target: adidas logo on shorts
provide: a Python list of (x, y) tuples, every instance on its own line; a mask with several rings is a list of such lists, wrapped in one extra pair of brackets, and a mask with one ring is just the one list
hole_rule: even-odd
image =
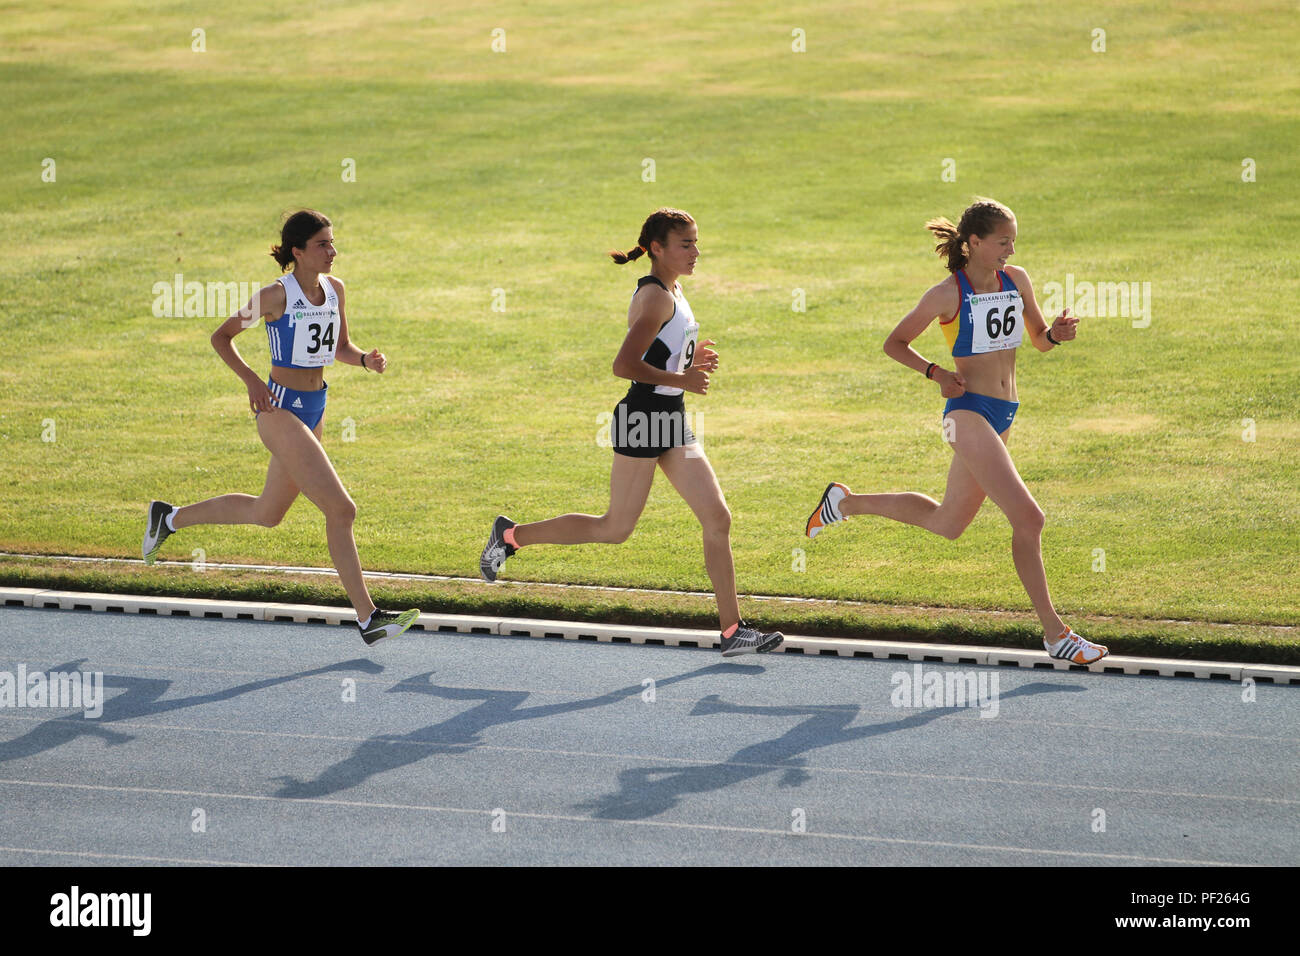
[(292, 406), (294, 408), (298, 408), (300, 409), (304, 407), (302, 403), (300, 398), (296, 398)]

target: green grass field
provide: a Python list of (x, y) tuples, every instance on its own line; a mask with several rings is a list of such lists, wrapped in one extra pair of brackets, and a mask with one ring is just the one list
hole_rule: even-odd
[[(734, 515), (733, 542), (741, 591), (980, 609), (1029, 610), (1011, 561), (1009, 525), (990, 503), (958, 542), (867, 517), (806, 542), (802, 522), (831, 478), (858, 490), (941, 493), (950, 455), (939, 434), (939, 390), (882, 355), (883, 337), (943, 271), (922, 224), (988, 194), (1012, 206), (1020, 219), (1016, 258), (1040, 291), (1050, 282), (1150, 282), (1150, 326), (1121, 315), (1083, 317), (1078, 341), (1046, 355), (1022, 348), (1012, 455), (1048, 517), (1043, 543), (1052, 592), (1062, 613), (1300, 625), (1299, 377), (1294, 343), (1300, 160), (1300, 23), (1291, 4), (923, 3), (907, 14), (859, 3), (615, 5), (579, 2), (508, 5), (324, 2), (285, 20), (256, 4), (8, 3), (0, 20), (0, 206), (6, 225), (0, 284), (7, 349), (0, 367), (0, 550), (138, 556), (145, 504), (155, 496), (179, 503), (261, 487), (267, 462), (240, 385), (207, 344), (224, 316), (154, 317), (155, 282), (270, 282), (281, 215), (310, 204), (333, 218), (353, 340), (390, 356), (383, 378), (342, 366), (331, 371), (325, 445), (359, 507), (358, 539), (366, 568), (470, 575), (496, 513), (524, 521), (605, 507), (611, 451), (597, 446), (598, 419), (626, 390), (610, 373), (639, 266), (613, 267), (604, 252), (634, 246), (641, 220), (660, 204), (687, 208), (699, 222), (702, 258), (685, 291), (723, 363), (708, 396), (687, 398)], [(695, 520), (661, 475), (636, 534), (625, 545), (531, 549), (506, 564), (506, 579), (707, 589)], [(164, 558), (328, 565), (323, 518), (301, 499), (280, 528), (197, 527), (167, 542)], [(255, 369), (269, 366), (261, 327), (235, 340)], [(915, 345), (942, 361), (943, 335), (933, 327)], [(492, 52), (493, 29), (505, 29), (505, 52)]]

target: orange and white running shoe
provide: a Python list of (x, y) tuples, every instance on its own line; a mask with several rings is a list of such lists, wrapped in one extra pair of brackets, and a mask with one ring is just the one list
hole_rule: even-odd
[(1076, 664), (1087, 665), (1095, 663), (1109, 654), (1108, 647), (1084, 639), (1068, 628), (1053, 644), (1044, 640), (1044, 647), (1050, 656)]
[(852, 492), (848, 487), (840, 483), (832, 482), (826, 488), (817, 507), (810, 516), (806, 525), (806, 536), (813, 539), (823, 527), (842, 521), (844, 516), (839, 512), (839, 505), (843, 498)]

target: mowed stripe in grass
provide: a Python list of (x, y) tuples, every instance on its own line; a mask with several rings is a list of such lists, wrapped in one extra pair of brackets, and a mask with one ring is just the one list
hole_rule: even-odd
[[(800, 16), (742, 5), (664, 5), (652, 61), (642, 12), (542, 3), (499, 23), (474, 7), (339, 4), (273, 30), (253, 4), (227, 4), (201, 25), (188, 13), (115, 4), (18, 11), (4, 23), (1, 207), (19, 244), (0, 261), (0, 292), (14, 361), (0, 369), (4, 548), (134, 554), (145, 501), (258, 490), (267, 464), (240, 386), (206, 343), (222, 316), (154, 317), (155, 282), (267, 282), (279, 213), (312, 204), (334, 217), (354, 339), (387, 352), (393, 367), (382, 379), (351, 367), (332, 370), (326, 445), (360, 508), (359, 538), (367, 567), (470, 574), (490, 520), (501, 510), (522, 521), (605, 507), (610, 451), (597, 445), (598, 423), (626, 388), (609, 373), (637, 269), (609, 266), (603, 251), (635, 244), (638, 223), (658, 204), (682, 205), (699, 219), (703, 259), (685, 291), (724, 360), (709, 396), (687, 398), (731, 506), (739, 582), (744, 591), (1027, 610), (1010, 558), (1007, 523), (990, 504), (957, 543), (881, 520), (861, 519), (807, 543), (801, 525), (828, 479), (862, 490), (941, 492), (950, 457), (939, 436), (938, 390), (882, 356), (882, 338), (941, 272), (921, 223), (935, 213), (955, 217), (974, 194), (1000, 197), (1021, 219), (1017, 258), (1043, 296), (1049, 282), (1150, 282), (1150, 327), (1122, 315), (1084, 318), (1078, 342), (1048, 355), (1022, 350), (1013, 456), (1049, 518), (1043, 544), (1053, 591), (1064, 610), (1295, 624), (1297, 379), (1285, 308), (1300, 292), (1282, 241), (1297, 217), (1296, 80), (1285, 64), (1299, 32), (1281, 3), (1243, 13), (1223, 3), (1135, 13), (1117, 4), (1074, 10), (936, 3), (915, 16), (851, 5), (809, 5)], [(529, 550), (506, 566), (509, 578), (707, 589), (696, 524), (661, 476), (636, 534), (624, 546)], [(176, 557), (201, 547), (210, 559), (328, 564), (320, 515), (301, 501), (279, 529), (201, 528), (167, 544)], [(261, 328), (236, 340), (256, 369), (268, 366)], [(932, 328), (916, 345), (930, 359), (943, 360), (942, 335)], [(40, 182), (40, 160), (57, 159), (57, 182)], [(205, 27), (207, 53), (190, 52), (191, 29)], [(507, 52), (491, 53), (492, 28), (506, 29)], [(1092, 29), (1107, 30), (1107, 52), (1092, 53)], [(805, 30), (807, 53), (791, 52), (792, 29)], [(1257, 182), (1241, 181), (1245, 157), (1258, 163)], [(956, 183), (941, 181), (942, 160), (955, 160)], [(356, 160), (356, 182), (341, 177), (343, 159)]]

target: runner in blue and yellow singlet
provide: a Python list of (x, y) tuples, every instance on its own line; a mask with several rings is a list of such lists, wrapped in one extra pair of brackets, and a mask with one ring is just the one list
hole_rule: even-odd
[[(1006, 263), (1015, 250), (1018, 223), (1010, 209), (993, 200), (980, 200), (967, 208), (956, 227), (944, 217), (926, 223), (940, 242), (935, 251), (946, 257), (949, 276), (931, 288), (886, 339), (884, 350), (891, 358), (934, 381), (947, 401), (943, 415), (944, 437), (955, 451), (942, 503), (920, 493), (854, 494), (843, 483), (831, 482), (805, 526), (810, 539), (824, 527), (851, 515), (874, 514), (915, 525), (951, 540), (961, 536), (987, 496), (1004, 512), (1012, 527), (1012, 551), (1016, 570), (1042, 624), (1045, 651), (1054, 657), (1080, 664), (1096, 663), (1109, 649), (1078, 636), (1058, 615), (1051, 601), (1041, 551), (1044, 513), (1022, 481), (1005, 445), (1019, 404), (1015, 376), (1016, 351), (1026, 339), (1044, 353), (1076, 337), (1077, 319), (1064, 310), (1048, 327), (1035, 300), (1029, 277), (1023, 269)], [(910, 344), (938, 318), (955, 366), (951, 371), (923, 358)]]

